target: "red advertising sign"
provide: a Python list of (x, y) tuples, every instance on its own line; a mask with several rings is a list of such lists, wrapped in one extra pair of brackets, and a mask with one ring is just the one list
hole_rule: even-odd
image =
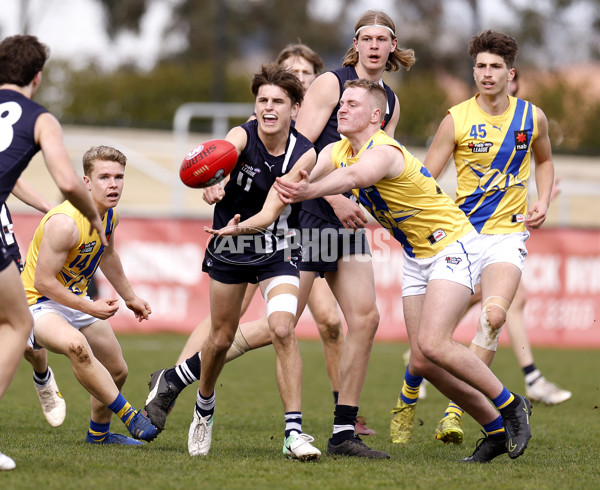
[[(138, 295), (149, 301), (153, 311), (150, 321), (138, 323), (124, 304), (110, 321), (115, 331), (132, 332), (174, 331), (184, 333), (190, 332), (209, 312), (208, 303), (209, 277), (200, 270), (208, 237), (202, 227), (212, 224), (207, 220), (123, 218), (115, 234), (116, 246), (128, 277)], [(600, 237), (600, 230), (545, 229), (533, 231), (526, 245), (529, 251), (523, 280), (527, 290), (526, 323), (531, 344), (571, 347), (600, 347)], [(368, 236), (373, 255), (377, 300), (381, 320), (376, 339), (398, 341), (407, 339), (402, 311), (401, 288), (401, 272), (403, 258), (401, 246), (380, 226), (369, 225)], [(23, 252), (40, 220), (40, 215), (13, 215), (17, 237)], [(456, 329), (455, 338), (468, 344), (475, 332), (480, 310), (475, 306)], [(296, 327), (299, 338), (318, 338), (318, 332), (307, 309)], [(243, 320), (251, 320), (265, 314), (265, 305), (257, 294)], [(98, 272), (98, 284), (101, 296), (117, 295), (106, 279)], [(500, 343), (506, 343), (508, 337), (503, 332)]]

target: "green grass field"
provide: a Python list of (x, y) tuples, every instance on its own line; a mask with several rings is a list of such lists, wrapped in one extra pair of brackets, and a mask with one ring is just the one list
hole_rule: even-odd
[[(465, 416), (466, 442), (461, 446), (445, 446), (431, 437), (446, 404), (442, 396), (429, 386), (427, 398), (418, 404), (413, 442), (405, 447), (389, 443), (390, 411), (396, 400), (404, 369), (402, 359), (406, 344), (378, 343), (374, 348), (359, 411), (378, 434), (367, 438), (367, 443), (392, 455), (391, 460), (378, 461), (323, 457), (320, 462), (302, 463), (285, 460), (281, 451), (284, 423), (274, 372), (275, 355), (270, 347), (250, 353), (226, 366), (217, 385), (217, 404), (211, 454), (204, 458), (190, 458), (187, 452), (187, 434), (197, 390), (191, 386), (180, 396), (163, 433), (155, 441), (141, 448), (99, 447), (83, 443), (89, 420), (89, 396), (74, 378), (67, 359), (51, 354), (50, 361), (67, 404), (67, 418), (62, 426), (53, 430), (44, 420), (34, 389), (29, 365), (24, 361), (0, 406), (0, 449), (17, 461), (17, 470), (0, 473), (0, 488), (13, 489), (128, 488), (137, 489), (160, 488), (472, 488), (600, 488), (600, 351), (535, 349), (536, 361), (548, 378), (573, 391), (573, 398), (559, 407), (534, 406), (532, 418), (533, 437), (525, 454), (515, 461), (504, 455), (487, 465), (464, 465), (456, 461), (471, 454), (480, 435), (478, 425)], [(130, 371), (124, 390), (125, 397), (137, 408), (143, 408), (150, 373), (157, 368), (171, 366), (184, 342), (184, 337), (167, 334), (143, 336), (119, 336)], [(333, 402), (319, 342), (301, 342), (304, 365), (303, 429), (315, 437), (315, 443), (324, 453), (332, 425)], [(510, 348), (500, 348), (493, 368), (510, 390), (523, 392), (523, 379)], [(115, 417), (111, 426), (115, 432), (126, 433), (124, 425)]]

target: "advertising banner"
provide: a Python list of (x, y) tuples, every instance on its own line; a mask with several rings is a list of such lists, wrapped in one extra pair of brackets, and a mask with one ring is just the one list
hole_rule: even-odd
[[(125, 271), (137, 294), (147, 300), (152, 308), (151, 320), (138, 323), (124, 304), (110, 321), (116, 332), (145, 332), (168, 331), (188, 333), (209, 314), (209, 276), (200, 270), (209, 235), (202, 230), (211, 221), (161, 218), (154, 219), (122, 217), (114, 237)], [(528, 252), (523, 280), (527, 293), (525, 321), (531, 345), (600, 348), (600, 230), (544, 229), (534, 231), (527, 243)], [(402, 250), (400, 244), (391, 238), (386, 230), (376, 225), (368, 225), (367, 236), (372, 250), (377, 300), (381, 320), (376, 339), (382, 341), (403, 341), (407, 339), (402, 311), (401, 288)], [(13, 214), (15, 232), (23, 254), (40, 219), (41, 215)], [(468, 343), (474, 335), (481, 308), (477, 304), (466, 315), (455, 332), (455, 340)], [(318, 338), (318, 332), (307, 308), (297, 326), (298, 338)], [(265, 304), (258, 292), (242, 320), (253, 320), (266, 313)], [(101, 297), (118, 297), (100, 271), (96, 276)], [(501, 343), (506, 344), (509, 336), (503, 331)]]

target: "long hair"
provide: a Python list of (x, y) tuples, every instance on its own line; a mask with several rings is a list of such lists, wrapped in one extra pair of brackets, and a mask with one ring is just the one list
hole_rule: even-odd
[[(384, 12), (373, 10), (368, 10), (359, 18), (354, 28), (355, 33), (363, 27), (374, 25), (379, 25), (387, 27), (391, 30), (392, 39), (397, 39), (395, 32), (395, 25), (391, 18)], [(394, 52), (390, 53), (385, 67), (385, 71), (397, 71), (403, 66), (409, 69), (416, 61), (414, 50), (410, 49), (404, 49), (397, 46)], [(359, 56), (353, 44), (348, 50), (342, 64), (344, 66), (355, 66), (358, 62)]]

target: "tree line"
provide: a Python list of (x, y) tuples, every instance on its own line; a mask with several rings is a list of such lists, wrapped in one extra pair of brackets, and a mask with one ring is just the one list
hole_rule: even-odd
[[(291, 42), (304, 42), (320, 53), (329, 69), (338, 67), (352, 40), (354, 22), (369, 5), (357, 0), (338, 0), (338, 14), (328, 17), (315, 9), (316, 2), (308, 0), (182, 0), (172, 3), (172, 19), (163, 36), (183, 39), (178, 50), (164, 52), (152, 71), (142, 71), (132, 61), (109, 73), (94, 64), (75, 71), (67, 61), (51, 60), (47, 68), (46, 83), (40, 98), (64, 123), (170, 129), (176, 108), (186, 102), (251, 102), (250, 79), (260, 63), (271, 61), (282, 47)], [(400, 45), (415, 49), (418, 60), (409, 72), (389, 74), (385, 81), (397, 92), (401, 105), (401, 117), (396, 136), (406, 144), (425, 145), (449, 107), (457, 101), (456, 86), (467, 98), (472, 92), (471, 61), (465, 52), (468, 38), (485, 27), (493, 27), (513, 35), (522, 46), (517, 63), (524, 89), (519, 95), (542, 107), (553, 124), (555, 150), (599, 153), (600, 145), (596, 130), (600, 121), (600, 100), (585, 83), (577, 84), (548, 61), (558, 27), (563, 32), (568, 26), (560, 26), (560, 15), (576, 4), (587, 3), (596, 7), (593, 36), (586, 38), (590, 59), (598, 58), (597, 37), (600, 27), (599, 0), (548, 0), (550, 10), (534, 10), (521, 1), (501, 0), (497, 1), (514, 12), (514, 19), (505, 26), (482, 26), (479, 0), (452, 2), (465, 20), (463, 30), (449, 30), (447, 3), (440, 0), (398, 0), (391, 15), (395, 19)], [(106, 32), (114, 37), (122, 32), (139, 30), (141, 21), (151, 2), (165, 0), (96, 0), (104, 7)]]

